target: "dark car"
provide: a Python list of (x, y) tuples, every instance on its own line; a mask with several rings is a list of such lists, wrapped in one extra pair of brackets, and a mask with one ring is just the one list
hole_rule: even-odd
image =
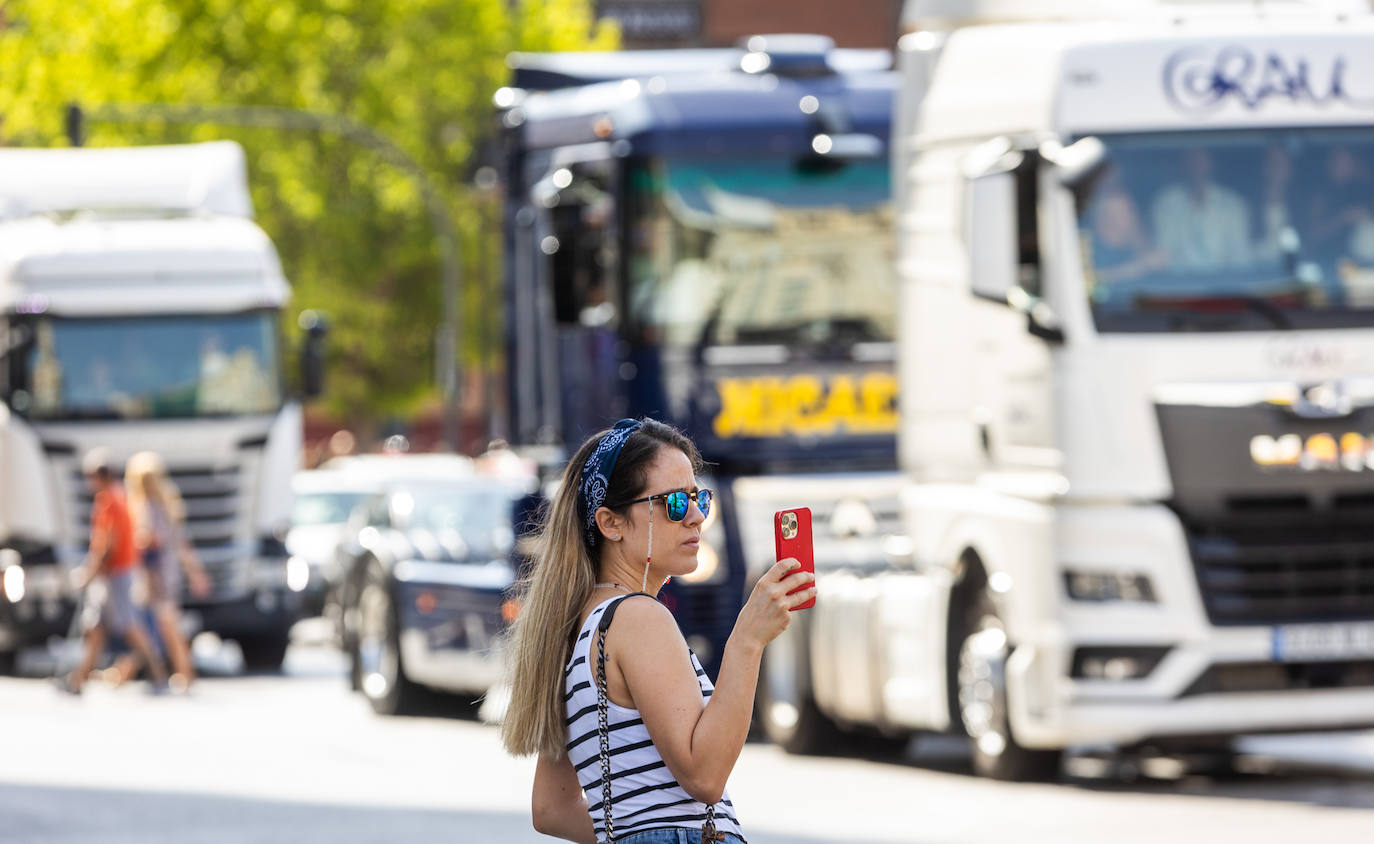
[(405, 479), (384, 483), (382, 491), (367, 498), (354, 510), (338, 554), (346, 577), (343, 591), (344, 641), (354, 688), (363, 692), (378, 713), (398, 714), (419, 709), (431, 691), (462, 694), (470, 701), (485, 694), (502, 676), (501, 638), (516, 611), (511, 594), (518, 568), (516, 527), (528, 492), (521, 483), (481, 476), (450, 479)]

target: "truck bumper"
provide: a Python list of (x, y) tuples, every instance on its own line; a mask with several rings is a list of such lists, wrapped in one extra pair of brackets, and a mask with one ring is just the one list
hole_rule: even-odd
[(267, 588), (235, 600), (213, 603), (192, 603), (185, 606), (183, 612), (199, 630), (213, 632), (224, 638), (233, 638), (284, 633), (301, 617), (301, 595), (284, 588)]
[[(1310, 731), (1359, 729), (1374, 726), (1374, 685), (1339, 689), (1282, 689), (1267, 691), (1213, 691), (1195, 695), (1186, 688), (1180, 696), (1155, 695), (1134, 680), (1121, 680), (1113, 690), (1107, 681), (1085, 682), (1047, 677), (1047, 664), (1066, 664), (1057, 659), (1044, 660), (1023, 646), (1009, 661), (1007, 676), (1011, 706), (1011, 725), (1018, 742), (1032, 748), (1103, 745), (1121, 746), (1171, 738), (1215, 737), (1257, 733), (1304, 733)], [(1188, 687), (1196, 687), (1218, 672), (1252, 672), (1277, 679), (1290, 668), (1258, 658), (1240, 663), (1218, 663), (1198, 666)], [(1171, 671), (1193, 671), (1194, 654), (1180, 653)], [(1299, 673), (1311, 670), (1310, 664), (1292, 667)], [(1328, 665), (1333, 675), (1342, 668)], [(1159, 669), (1167, 669), (1168, 657)]]
[(1130, 746), (1153, 740), (1203, 740), (1261, 733), (1288, 733), (1363, 729), (1374, 725), (1374, 690), (1328, 690), (1312, 693), (1272, 693), (1205, 697), (1158, 706), (1127, 701), (1070, 704), (1061, 710), (1059, 723), (1025, 723), (1015, 728), (1017, 741), (1028, 747), (1057, 748), (1076, 746)]
[[(1249, 733), (1316, 731), (1374, 726), (1374, 652), (1359, 644), (1341, 658), (1278, 661), (1280, 628), (1270, 625), (1213, 625), (1208, 618), (1184, 530), (1176, 515), (1163, 506), (1063, 506), (1056, 510), (1052, 544), (1033, 563), (1037, 570), (1013, 572), (1014, 585), (1002, 604), (1014, 650), (1005, 665), (1011, 727), (1021, 745), (1040, 748), (1134, 744), (1156, 739), (1230, 736)], [(1104, 575), (1107, 582), (1143, 578), (1150, 587), (1130, 597), (1072, 594), (1071, 580), (1077, 572)]]
[(52, 637), (65, 637), (70, 630), (74, 608), (70, 599), (61, 599), (53, 602), (25, 601), (16, 604), (0, 601), (0, 652), (13, 652), (25, 647), (43, 644)]
[(1267, 732), (1301, 732), (1374, 727), (1374, 661), (1278, 663), (1273, 660), (1271, 628), (1219, 629), (1211, 639), (1173, 646), (1147, 678), (1136, 680), (1087, 680), (1071, 678), (1074, 647), (1018, 646), (1006, 666), (1012, 728), (1018, 741), (1026, 747), (1122, 746), (1163, 739), (1212, 738)]
[(41, 645), (54, 636), (65, 637), (70, 629), (74, 610), (74, 599), (66, 586), (67, 580), (66, 570), (57, 563), (24, 566), (24, 588), (20, 596), (8, 594), (0, 587), (0, 652), (13, 652), (28, 646)]

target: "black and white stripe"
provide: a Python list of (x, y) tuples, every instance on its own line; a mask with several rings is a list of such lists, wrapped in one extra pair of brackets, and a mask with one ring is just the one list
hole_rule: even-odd
[[(690, 797), (667, 769), (636, 710), (622, 707), (608, 700), (613, 822), (617, 837), (655, 827), (680, 827), (699, 830), (706, 817), (707, 805)], [(568, 727), (568, 754), (587, 799), (598, 842), (605, 844), (604, 818), (597, 734), (597, 694), (592, 669), (587, 659), (593, 631), (612, 598), (598, 606), (590, 615), (578, 637), (573, 656), (565, 670), (565, 709)], [(715, 808), (716, 829), (744, 837), (727, 791)], [(714, 687), (694, 653), (690, 655), (703, 696), (710, 697)]]

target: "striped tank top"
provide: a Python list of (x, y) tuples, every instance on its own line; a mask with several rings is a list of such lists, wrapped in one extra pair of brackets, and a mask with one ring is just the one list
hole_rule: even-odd
[[(685, 828), (699, 831), (706, 818), (707, 805), (691, 797), (676, 781), (653, 744), (637, 710), (620, 706), (608, 699), (608, 731), (611, 762), (612, 818), (616, 837), (655, 828)], [(609, 604), (626, 596), (616, 596), (596, 606), (579, 633), (572, 657), (565, 669), (565, 706), (569, 736), (567, 751), (585, 795), (598, 842), (606, 844), (597, 722), (597, 691), (595, 683), (594, 635), (598, 623)], [(714, 809), (717, 830), (744, 837), (727, 791)], [(695, 654), (689, 654), (704, 697), (710, 698), (714, 687)]]

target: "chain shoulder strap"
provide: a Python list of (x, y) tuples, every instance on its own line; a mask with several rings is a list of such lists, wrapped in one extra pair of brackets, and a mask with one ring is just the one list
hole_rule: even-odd
[(605, 646), (606, 630), (599, 627), (597, 637), (597, 663), (596, 680), (598, 700), (597, 707), (599, 750), (602, 779), (602, 799), (606, 840), (608, 844), (614, 841), (612, 810), (612, 795), (609, 744), (607, 683), (605, 668)]

